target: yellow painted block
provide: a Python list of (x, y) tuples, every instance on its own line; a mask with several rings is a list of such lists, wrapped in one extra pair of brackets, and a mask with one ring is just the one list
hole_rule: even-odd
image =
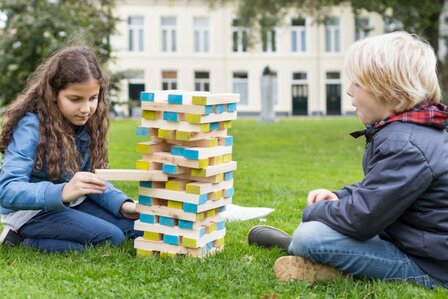
[(218, 239), (214, 241), (214, 247), (220, 247), (224, 245), (224, 238), (220, 238), (222, 239)]
[(223, 156), (223, 163), (227, 163), (231, 161), (232, 161), (232, 154), (226, 154), (224, 155)]
[(142, 116), (144, 119), (151, 120), (156, 120), (157, 118), (157, 116), (156, 111), (143, 110), (142, 112)]
[(169, 190), (178, 191), (184, 191), (186, 186), (186, 182), (185, 181), (175, 180), (170, 180), (166, 182), (165, 188)]
[(184, 209), (183, 208), (182, 202), (168, 200), (168, 208), (180, 209)]
[(210, 224), (206, 226), (206, 233), (209, 234), (216, 230), (217, 225), (215, 224), (217, 223), (210, 223)]
[(162, 234), (154, 232), (145, 231), (143, 237), (146, 240), (157, 241), (161, 241), (162, 239)]
[(220, 155), (222, 156), (218, 156), (209, 158), (210, 160), (210, 165), (218, 165), (223, 164), (224, 159), (224, 155)]
[(177, 140), (181, 140), (186, 141), (190, 140), (192, 136), (192, 132), (176, 131), (175, 138)]
[(203, 123), (205, 124), (200, 124), (200, 132), (209, 132), (210, 130), (210, 123)]
[(201, 212), (201, 213), (196, 214), (196, 221), (201, 221), (205, 219), (205, 212)]
[(223, 197), (223, 191), (221, 190), (214, 192), (214, 199), (217, 200)]
[(143, 143), (137, 143), (136, 148), (136, 152), (141, 153), (151, 153), (151, 146), (149, 144)]
[(219, 174), (215, 176), (215, 180), (214, 183), (219, 183), (224, 181), (224, 174)]
[(186, 114), (186, 121), (190, 123), (196, 124), (200, 124), (201, 122), (201, 116), (203, 115), (199, 114)]
[(218, 146), (219, 140), (218, 138), (211, 138), (209, 141), (209, 147), (214, 147)]
[(137, 160), (136, 163), (136, 169), (143, 170), (150, 170), (150, 162), (148, 161), (141, 160)]
[(205, 177), (206, 175), (206, 169), (191, 169), (191, 176), (198, 177)]
[(170, 139), (175, 139), (176, 134), (174, 130), (159, 129), (158, 132), (158, 136), (159, 138)]
[(198, 162), (198, 167), (201, 168), (205, 168), (209, 166), (209, 159), (207, 158), (203, 159), (199, 159)]
[(224, 129), (231, 128), (231, 121), (223, 121), (222, 124), (222, 128)]
[(163, 257), (173, 257), (177, 255), (174, 253), (164, 252), (160, 252), (160, 256)]
[(182, 240), (182, 244), (181, 242), (182, 246), (183, 246), (191, 248), (195, 248), (199, 247), (197, 245), (197, 241), (198, 240), (194, 239), (183, 237)]
[(206, 217), (211, 217), (216, 215), (216, 209), (214, 209), (204, 212), (206, 213)]
[(191, 184), (187, 184), (186, 187), (186, 191), (187, 193), (200, 195), (200, 187), (196, 185)]
[(193, 96), (192, 99), (192, 103), (195, 105), (206, 105), (207, 103), (207, 98), (203, 96)]
[(153, 254), (153, 252), (151, 251), (143, 250), (141, 249), (137, 249), (136, 253), (138, 257), (139, 256), (141, 257), (148, 256), (152, 256)]

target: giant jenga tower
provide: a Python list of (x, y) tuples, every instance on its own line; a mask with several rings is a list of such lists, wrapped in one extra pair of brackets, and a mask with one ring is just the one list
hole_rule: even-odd
[(236, 161), (232, 161), (232, 153), (233, 137), (227, 135), (227, 129), (231, 127), (231, 121), (237, 118), (236, 106), (239, 101), (239, 94), (215, 94), (203, 92), (188, 92), (174, 90), (170, 91), (141, 92), (141, 102), (142, 116), (141, 125), (137, 127), (137, 135), (148, 137), (148, 141), (138, 143), (135, 150), (143, 156), (136, 163), (136, 170), (124, 171), (113, 177), (117, 170), (108, 171), (113, 176), (102, 176), (106, 179), (131, 179), (122, 177), (131, 174), (134, 180), (139, 180), (137, 211), (140, 212), (140, 219), (135, 222), (135, 229), (144, 232), (144, 236), (136, 239), (134, 245), (138, 255), (150, 255), (157, 252), (167, 254), (186, 254), (199, 257), (222, 250), (224, 245), (225, 221), (221, 214), (231, 202), (233, 193), (233, 172), (237, 167)]

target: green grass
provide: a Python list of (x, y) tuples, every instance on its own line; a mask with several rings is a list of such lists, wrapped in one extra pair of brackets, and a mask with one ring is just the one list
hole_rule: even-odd
[[(363, 128), (356, 119), (333, 118), (329, 119), (285, 119), (273, 124), (261, 124), (255, 120), (242, 119), (234, 122), (230, 133), (235, 139), (233, 159), (238, 162), (238, 169), (235, 173), (235, 190), (234, 203), (246, 206), (262, 206), (276, 208), (266, 219), (227, 224), (226, 247), (222, 253), (203, 259), (176, 257), (137, 258), (131, 241), (117, 248), (103, 247), (88, 249), (85, 253), (48, 254), (29, 249), (0, 247), (0, 298), (146, 298), (268, 298), (275, 295), (281, 298), (447, 298), (448, 291), (441, 289), (430, 291), (416, 285), (351, 279), (326, 283), (319, 283), (311, 286), (301, 282), (278, 282), (271, 270), (275, 260), (283, 254), (279, 249), (268, 250), (246, 245), (246, 235), (251, 226), (261, 223), (277, 226), (290, 233), (296, 228), (305, 205), (306, 194), (309, 190), (322, 187), (334, 190), (362, 178), (361, 161), (365, 140), (352, 138), (346, 133)], [(112, 168), (133, 168), (138, 155), (134, 151), (135, 143), (139, 140), (134, 134), (137, 121), (125, 120), (112, 122), (110, 137), (110, 162)], [(136, 184), (131, 182), (115, 183), (132, 197), (136, 197)]]

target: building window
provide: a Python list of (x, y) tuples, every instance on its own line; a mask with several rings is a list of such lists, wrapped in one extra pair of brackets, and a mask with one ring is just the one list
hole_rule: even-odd
[(209, 72), (195, 72), (195, 91), (210, 91), (210, 83)]
[(247, 52), (249, 41), (249, 31), (247, 28), (241, 27), (240, 28), (239, 21), (235, 18), (232, 22), (232, 48), (233, 52)]
[(144, 17), (133, 16), (128, 18), (128, 32), (129, 36), (128, 45), (128, 50), (132, 52), (141, 52), (145, 49), (143, 48), (144, 42)]
[(326, 95), (327, 115), (341, 115), (341, 85), (340, 72), (326, 72)]
[(162, 90), (176, 90), (177, 88), (177, 72), (175, 71), (162, 71)]
[(194, 31), (194, 51), (197, 52), (209, 52), (209, 18), (205, 17), (195, 17), (193, 21)]
[(235, 72), (233, 73), (232, 84), (232, 92), (240, 94), (240, 100), (239, 105), (247, 105), (249, 104), (248, 93), (248, 76), (247, 72)]
[(277, 49), (276, 44), (276, 29), (274, 28), (275, 29), (265, 30), (267, 31), (262, 31), (262, 44), (263, 52), (276, 52)]
[(292, 52), (306, 52), (307, 48), (306, 38), (306, 22), (304, 18), (294, 18), (291, 22), (291, 48)]
[(324, 23), (325, 27), (325, 46), (326, 52), (340, 52), (340, 22), (339, 18), (331, 17), (325, 19)]
[(368, 37), (370, 32), (372, 29), (370, 25), (370, 19), (366, 17), (356, 17), (355, 20), (355, 40), (359, 40)]
[(177, 47), (176, 38), (176, 18), (174, 17), (162, 17), (161, 22), (162, 34), (162, 52), (176, 52)]
[(294, 72), (292, 78), (291, 94), (292, 96), (292, 104), (293, 108), (292, 113), (294, 115), (308, 115), (308, 90), (309, 90), (307, 77), (307, 73), (303, 72)]

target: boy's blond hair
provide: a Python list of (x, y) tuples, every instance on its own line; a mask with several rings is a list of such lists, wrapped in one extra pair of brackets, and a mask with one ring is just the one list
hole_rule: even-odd
[(391, 104), (395, 108), (395, 112), (400, 112), (411, 108), (422, 101), (435, 104), (440, 103), (441, 95), (436, 68), (437, 60), (434, 51), (430, 45), (416, 36), (405, 32), (394, 32), (360, 40), (354, 43), (347, 51), (345, 65), (349, 79), (374, 95), (374, 97), (383, 103)]

